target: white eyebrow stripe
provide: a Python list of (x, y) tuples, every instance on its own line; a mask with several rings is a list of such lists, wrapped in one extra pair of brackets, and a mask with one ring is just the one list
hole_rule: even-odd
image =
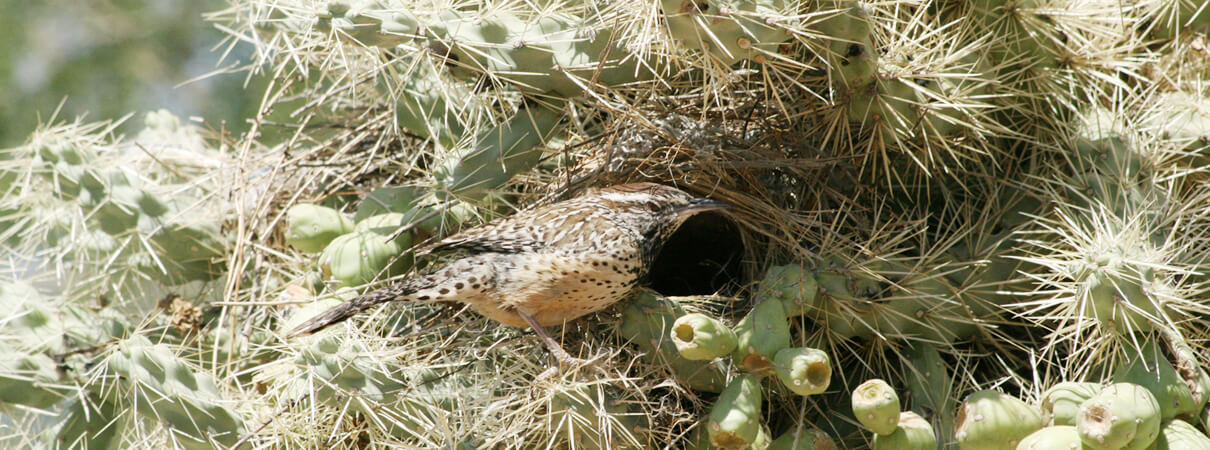
[(601, 194), (602, 198), (615, 202), (622, 203), (633, 203), (641, 201), (650, 197), (650, 195), (645, 193), (629, 192), (606, 192)]

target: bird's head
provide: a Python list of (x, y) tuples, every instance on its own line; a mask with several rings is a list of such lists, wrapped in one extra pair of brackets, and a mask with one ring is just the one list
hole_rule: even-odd
[(612, 186), (602, 189), (596, 194), (615, 211), (623, 226), (632, 230), (644, 237), (644, 248), (650, 245), (653, 252), (669, 238), (685, 220), (697, 213), (728, 208), (728, 204), (720, 201), (695, 197), (679, 189), (654, 183), (636, 183)]

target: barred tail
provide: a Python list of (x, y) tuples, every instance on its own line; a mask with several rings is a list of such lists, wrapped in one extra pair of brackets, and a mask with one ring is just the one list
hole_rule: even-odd
[(292, 339), (301, 336), (312, 334), (332, 325), (343, 321), (368, 309), (383, 303), (404, 299), (416, 291), (408, 286), (395, 285), (367, 293), (358, 297), (336, 306), (320, 314), (297, 326), (287, 335), (287, 339)]

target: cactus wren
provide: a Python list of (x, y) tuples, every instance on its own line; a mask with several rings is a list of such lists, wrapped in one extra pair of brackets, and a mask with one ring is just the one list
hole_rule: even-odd
[(438, 242), (431, 250), (466, 250), (469, 254), (440, 269), (412, 277), (341, 304), (294, 328), (289, 337), (313, 333), (379, 304), (394, 301), (456, 301), (466, 303), (478, 313), (508, 326), (533, 327), (562, 363), (573, 359), (543, 329), (603, 309), (625, 297), (646, 273), (664, 242), (687, 218), (696, 213), (728, 207), (726, 203), (694, 197), (678, 189), (651, 183), (635, 183), (599, 189), (575, 198), (520, 213), (467, 230)]

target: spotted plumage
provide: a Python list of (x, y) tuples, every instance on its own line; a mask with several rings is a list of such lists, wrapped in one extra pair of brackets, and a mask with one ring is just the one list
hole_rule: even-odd
[(576, 198), (522, 212), (443, 239), (430, 251), (463, 250), (468, 254), (442, 268), (416, 276), (341, 304), (298, 326), (290, 336), (313, 333), (374, 306), (391, 301), (455, 301), (465, 303), (480, 314), (507, 325), (537, 328), (560, 324), (604, 308), (623, 298), (645, 275), (663, 243), (690, 216), (698, 212), (726, 207), (724, 203), (695, 197), (675, 188), (649, 183), (637, 183), (598, 189)]

